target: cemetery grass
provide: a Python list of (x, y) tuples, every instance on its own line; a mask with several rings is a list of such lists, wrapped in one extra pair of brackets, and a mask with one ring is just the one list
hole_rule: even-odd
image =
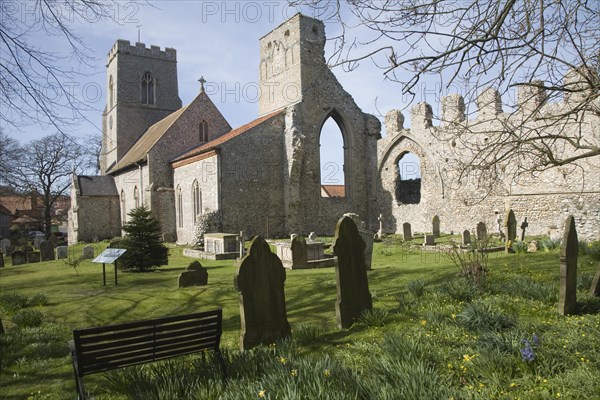
[[(237, 267), (234, 261), (201, 261), (210, 274), (208, 287), (177, 289), (177, 276), (190, 262), (179, 247), (171, 247), (169, 265), (148, 273), (118, 272), (119, 286), (114, 286), (113, 265), (107, 265), (107, 286), (102, 286), (102, 266), (84, 260), (75, 271), (60, 260), (0, 269), (0, 308), (6, 333), (0, 340), (0, 399), (75, 399), (75, 388), (67, 345), (73, 328), (109, 324), (190, 312), (218, 307), (223, 307), (223, 341), (230, 379), (225, 387), (221, 383), (218, 368), (196, 356), (128, 370), (85, 377), (87, 388), (99, 399), (143, 398), (180, 399), (210, 398), (253, 399), (337, 398), (392, 399), (410, 398), (501, 399), (600, 398), (600, 301), (586, 294), (599, 261), (581, 255), (578, 270), (578, 316), (558, 317), (558, 250), (544, 251), (532, 254), (491, 254), (483, 289), (468, 283), (443, 255), (404, 248), (392, 241), (374, 245), (373, 268), (368, 274), (374, 309), (348, 330), (337, 330), (335, 322), (336, 283), (334, 269), (288, 271), (286, 285), (287, 310), (294, 340), (244, 353), (237, 352), (239, 340), (239, 309), (237, 293), (232, 282)], [(96, 255), (107, 243), (98, 243)], [(81, 245), (70, 250), (80, 254)]]

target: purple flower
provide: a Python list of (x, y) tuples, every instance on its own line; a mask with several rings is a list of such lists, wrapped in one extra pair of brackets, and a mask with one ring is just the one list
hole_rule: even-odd
[(539, 336), (538, 338), (537, 334), (533, 334), (532, 339), (533, 344), (534, 346), (538, 346), (539, 344)]
[(525, 346), (525, 347), (520, 350), (523, 361), (528, 362), (534, 361), (535, 359), (535, 354), (533, 348), (530, 343), (527, 339), (524, 339), (523, 342)]

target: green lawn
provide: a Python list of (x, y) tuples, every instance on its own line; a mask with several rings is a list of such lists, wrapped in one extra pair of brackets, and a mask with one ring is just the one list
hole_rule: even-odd
[[(392, 370), (413, 371), (417, 362), (424, 365), (423, 375), (451, 389), (440, 398), (600, 398), (600, 301), (587, 295), (587, 290), (598, 264), (590, 258), (580, 257), (578, 295), (581, 312), (578, 316), (560, 317), (556, 311), (558, 292), (558, 250), (528, 254), (490, 254), (485, 290), (478, 292), (457, 274), (457, 270), (444, 255), (406, 249), (393, 240), (374, 245), (373, 268), (368, 274), (375, 312), (349, 330), (339, 331), (335, 325), (335, 307), (336, 289), (334, 269), (288, 271), (286, 285), (287, 315), (298, 340), (290, 356), (301, 362), (304, 356), (316, 366), (326, 354), (344, 371), (361, 381), (361, 396), (393, 398), (402, 379), (415, 380), (407, 374), (386, 376), (385, 362), (397, 361), (404, 356), (392, 356), (394, 339), (406, 347), (401, 354), (411, 353), (402, 365), (388, 366)], [(75, 391), (67, 345), (72, 329), (191, 312), (218, 307), (223, 307), (224, 331), (222, 346), (234, 356), (239, 342), (239, 312), (238, 295), (232, 284), (237, 264), (233, 261), (201, 261), (210, 274), (207, 287), (177, 289), (177, 277), (192, 259), (182, 256), (181, 247), (171, 247), (169, 265), (149, 273), (119, 272), (119, 286), (113, 286), (113, 265), (107, 265), (107, 286), (102, 286), (102, 265), (85, 261), (75, 270), (59, 261), (0, 268), (0, 297), (4, 303), (2, 319), (7, 332), (1, 341), (2, 367), (0, 374), (0, 399), (75, 399)], [(15, 310), (7, 310), (7, 299), (15, 294), (27, 296), (30, 304), (25, 310), (40, 310), (46, 322), (39, 328), (20, 328), (10, 320)], [(104, 376), (91, 376), (85, 378), (89, 389), (102, 399), (124, 398), (110, 393)], [(238, 383), (233, 376), (231, 386), (240, 385), (238, 398), (258, 398), (262, 387)], [(541, 341), (533, 347), (536, 360), (526, 361), (520, 352), (526, 347), (524, 339), (532, 343), (534, 335)], [(277, 393), (277, 388), (272, 387), (262, 394), (269, 398), (294, 398)], [(41, 293), (49, 300), (46, 305), (31, 306), (32, 299)], [(96, 244), (96, 255), (107, 245)], [(79, 255), (82, 246), (71, 249)]]

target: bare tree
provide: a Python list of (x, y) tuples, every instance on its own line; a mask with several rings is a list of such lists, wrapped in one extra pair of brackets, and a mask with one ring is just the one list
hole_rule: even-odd
[[(350, 70), (356, 68), (360, 62), (370, 60), (380, 69), (386, 78), (401, 85), (403, 93), (415, 97), (424, 78), (435, 79), (443, 90), (459, 88), (467, 102), (475, 102), (485, 87), (495, 87), (498, 98), (520, 86), (526, 85), (520, 92), (518, 106), (491, 129), (482, 130), (462, 121), (461, 127), (440, 137), (462, 151), (461, 168), (472, 173), (477, 171), (489, 178), (506, 174), (506, 166), (514, 167), (511, 173), (519, 175), (572, 164), (600, 155), (600, 145), (598, 119), (600, 115), (600, 59), (600, 2), (581, 0), (548, 1), (542, 0), (521, 1), (513, 0), (496, 1), (414, 0), (289, 0), (292, 5), (310, 9), (312, 14), (326, 19), (339, 34), (331, 39), (334, 51), (328, 62), (332, 66), (341, 65)], [(564, 102), (564, 106), (547, 109), (550, 102)], [(470, 130), (482, 135), (470, 135)]]
[(21, 155), (21, 148), (18, 141), (10, 137), (1, 130), (0, 131), (0, 185), (7, 186), (14, 186), (15, 182), (17, 181), (15, 167)]

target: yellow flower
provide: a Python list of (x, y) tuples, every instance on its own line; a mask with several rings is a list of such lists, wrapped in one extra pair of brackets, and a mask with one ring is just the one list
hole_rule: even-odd
[(323, 369), (323, 375), (326, 377), (330, 376), (330, 371), (329, 369), (325, 369), (324, 371)]
[(266, 390), (262, 389), (264, 390), (259, 391), (258, 394), (260, 398), (264, 398), (266, 394)]
[(510, 385), (511, 388), (515, 387), (518, 385), (516, 383), (512, 382)]
[(474, 357), (475, 359), (475, 355), (471, 356), (467, 354), (464, 354), (463, 356), (463, 360), (466, 362), (470, 362)]
[(295, 377), (298, 376), (298, 371), (297, 369), (293, 369), (291, 372), (291, 376)]
[(282, 357), (279, 358), (280, 363), (285, 365), (287, 361), (286, 358)]
[(427, 322), (426, 320), (421, 320), (420, 322), (422, 326), (426, 326)]
[(452, 319), (455, 320), (456, 318), (456, 314), (452, 313), (454, 314), (451, 314)]

